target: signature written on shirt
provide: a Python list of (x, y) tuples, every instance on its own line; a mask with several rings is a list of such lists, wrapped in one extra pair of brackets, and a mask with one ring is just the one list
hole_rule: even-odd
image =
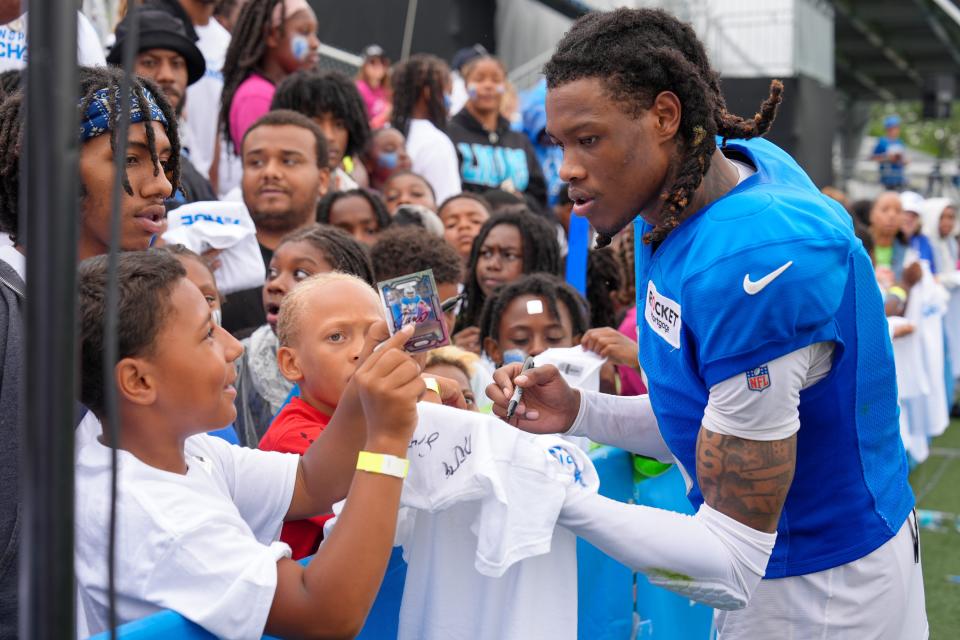
[(472, 445), (471, 434), (464, 437), (463, 445), (458, 444), (452, 449), (453, 462), (449, 463), (445, 461), (443, 463), (445, 477), (449, 478), (453, 476), (472, 453)]
[(415, 451), (418, 457), (422, 458), (429, 454), (433, 449), (433, 445), (439, 437), (439, 432), (431, 432), (433, 433), (423, 435), (419, 438), (412, 439), (408, 447), (408, 451)]

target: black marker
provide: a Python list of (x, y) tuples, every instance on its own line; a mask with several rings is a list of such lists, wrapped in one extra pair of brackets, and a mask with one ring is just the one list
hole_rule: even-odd
[(441, 302), (441, 308), (442, 312), (446, 313), (454, 309), (458, 302), (459, 302), (466, 297), (466, 293), (462, 291), (462, 293), (447, 299)]
[[(509, 419), (513, 417), (515, 413), (523, 394), (523, 388), (516, 386), (507, 408), (506, 417)], [(534, 360), (532, 356), (527, 356), (522, 366), (520, 374), (521, 375), (534, 366)]]

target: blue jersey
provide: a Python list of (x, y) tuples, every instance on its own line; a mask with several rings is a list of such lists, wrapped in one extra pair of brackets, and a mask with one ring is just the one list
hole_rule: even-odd
[(649, 379), (650, 399), (665, 441), (694, 483), (688, 496), (696, 509), (704, 501), (696, 480), (696, 443), (711, 386), (739, 374), (760, 393), (764, 387), (761, 367), (769, 361), (821, 341), (836, 343), (830, 375), (800, 394), (796, 471), (778, 526), (778, 537), (766, 571), (767, 579), (812, 573), (862, 558), (896, 534), (915, 502), (907, 478), (907, 461), (899, 433), (897, 390), (892, 347), (871, 261), (853, 232), (851, 218), (837, 203), (822, 195), (794, 160), (770, 142), (759, 140), (727, 142), (726, 153), (738, 153), (758, 170), (724, 197), (687, 219), (655, 249), (638, 241), (651, 227), (638, 218), (636, 225), (637, 294), (640, 359)]

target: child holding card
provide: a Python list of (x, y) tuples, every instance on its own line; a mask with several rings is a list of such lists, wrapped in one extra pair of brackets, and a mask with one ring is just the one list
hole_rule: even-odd
[[(387, 334), (382, 323), (368, 327), (366, 347), (356, 352), (351, 381), (325, 434), (300, 456), (257, 451), (230, 445), (204, 432), (227, 425), (235, 416), (234, 362), (241, 354), (241, 344), (216, 323), (206, 300), (174, 255), (156, 250), (119, 255), (118, 356), (110, 377), (118, 398), (120, 442), (111, 442), (107, 423), (100, 439), (92, 439), (78, 451), (76, 465), (76, 563), (80, 638), (103, 631), (109, 626), (106, 545), (110, 511), (111, 447), (117, 447), (119, 477), (116, 584), (118, 622), (123, 623), (170, 608), (220, 638), (259, 638), (265, 633), (282, 637), (353, 637), (358, 633), (376, 595), (391, 552), (408, 447), (417, 419), (416, 401), (425, 389), (417, 363), (399, 348), (411, 333), (403, 332), (373, 348)], [(103, 352), (107, 258), (102, 256), (81, 263), (78, 282), (81, 347), (81, 402), (106, 421)], [(326, 510), (345, 495), (349, 496), (337, 529), (307, 567), (289, 560), (290, 548), (275, 539), (283, 521), (303, 518)]]
[[(345, 389), (361, 362), (365, 334), (373, 324), (384, 321), (384, 308), (375, 289), (358, 277), (344, 273), (330, 272), (309, 278), (288, 293), (280, 306), (277, 324), (279, 371), (289, 381), (300, 386), (301, 395), (290, 400), (273, 421), (260, 443), (263, 450), (299, 453), (308, 449), (324, 430), (338, 406)], [(331, 515), (324, 515), (285, 523), (280, 539), (290, 545), (295, 559), (305, 557), (315, 552), (322, 538), (322, 525)], [(438, 400), (441, 393), (463, 408), (462, 400), (456, 401), (460, 386), (434, 375), (428, 400)]]
[(243, 341), (245, 352), (238, 365), (237, 403), (238, 415), (236, 426), (241, 442), (247, 446), (256, 447), (293, 388), (293, 384), (282, 376), (277, 366), (277, 317), (283, 299), (299, 283), (312, 275), (332, 271), (340, 271), (354, 274), (372, 284), (374, 280), (372, 268), (365, 247), (341, 230), (325, 225), (313, 225), (286, 235), (277, 247), (270, 262), (262, 294), (267, 323)]

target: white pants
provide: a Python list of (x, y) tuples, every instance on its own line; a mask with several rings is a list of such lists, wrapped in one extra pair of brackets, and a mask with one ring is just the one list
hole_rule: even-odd
[(762, 580), (746, 608), (736, 611), (716, 611), (715, 618), (718, 640), (908, 640), (924, 640), (929, 637), (921, 564), (914, 561), (913, 529), (915, 521), (912, 513), (896, 536), (868, 555), (850, 563), (816, 573), (779, 579)]

